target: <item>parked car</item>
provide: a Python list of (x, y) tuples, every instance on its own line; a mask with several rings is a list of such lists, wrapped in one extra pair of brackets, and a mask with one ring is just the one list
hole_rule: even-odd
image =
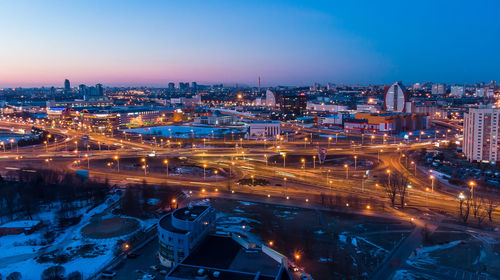
[(113, 271), (110, 271), (106, 270), (101, 273), (101, 279), (111, 279), (115, 277), (116, 277), (117, 273)]

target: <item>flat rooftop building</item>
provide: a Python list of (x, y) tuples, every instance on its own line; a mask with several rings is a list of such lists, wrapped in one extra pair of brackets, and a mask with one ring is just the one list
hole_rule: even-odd
[(266, 246), (258, 247), (254, 247), (237, 236), (208, 235), (204, 239), (183, 261), (175, 266), (168, 274), (166, 278), (168, 280), (207, 279), (214, 280), (279, 280), (292, 279), (287, 271), (288, 263), (286, 257)]

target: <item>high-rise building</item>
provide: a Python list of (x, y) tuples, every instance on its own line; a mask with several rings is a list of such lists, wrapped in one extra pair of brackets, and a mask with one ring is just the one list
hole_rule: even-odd
[(266, 101), (265, 105), (271, 107), (275, 107), (276, 105), (276, 97), (275, 93), (268, 89), (267, 91), (266, 89)]
[(104, 95), (103, 91), (103, 87), (102, 84), (96, 84), (96, 95), (98, 96), (102, 96)]
[(451, 96), (454, 97), (463, 97), (465, 94), (465, 88), (464, 86), (460, 86), (454, 85), (456, 86), (451, 86), (450, 91)]
[(391, 85), (385, 87), (384, 92), (384, 110), (391, 112), (406, 112), (405, 108), (409, 100), (408, 95), (405, 91), (403, 86), (401, 82), (396, 82)]
[(189, 82), (179, 82), (179, 89), (184, 90), (188, 89), (189, 87)]
[(432, 87), (431, 91), (432, 95), (445, 95), (446, 93), (446, 84), (433, 84)]
[(307, 105), (307, 98), (304, 93), (298, 94), (285, 92), (281, 92), (278, 94), (278, 98), (281, 111), (284, 115), (289, 115), (285, 117), (296, 117), (301, 115), (305, 112)]
[(467, 159), (471, 161), (488, 162), (493, 164), (500, 161), (500, 144), (498, 139), (500, 138), (500, 108), (496, 108), (483, 106), (478, 108), (470, 108), (468, 113), (464, 114), (464, 126), (463, 151)]
[(70, 82), (68, 79), (65, 79), (64, 84), (64, 90), (65, 92), (69, 92), (71, 91)]
[(171, 90), (175, 90), (175, 83), (171, 82), (169, 83), (168, 84), (168, 89)]
[(192, 82), (191, 85), (192, 83), (192, 88), (195, 92), (197, 90), (198, 86), (196, 82)]

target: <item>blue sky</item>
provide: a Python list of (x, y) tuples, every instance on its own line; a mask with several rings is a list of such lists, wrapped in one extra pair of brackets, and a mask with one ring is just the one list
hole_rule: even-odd
[(406, 83), (425, 81), (457, 83), (497, 80), (499, 76), (500, 22), (496, 18), (500, 3), (493, 1), (251, 1), (206, 0), (202, 1), (115, 1), (28, 1), (0, 1), (0, 87), (60, 85), (64, 78), (69, 78), (73, 84), (102, 82), (107, 85), (165, 85), (170, 81), (196, 81), (204, 83), (241, 83), (255, 85), (260, 75), (264, 85), (303, 85), (318, 82), (381, 84), (401, 80)]

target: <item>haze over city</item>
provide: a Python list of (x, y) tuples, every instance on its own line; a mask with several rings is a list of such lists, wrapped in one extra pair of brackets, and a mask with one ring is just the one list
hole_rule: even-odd
[(416, 2), (386, 1), (382, 2), (322, 1), (86, 1), (77, 2), (56, 1), (3, 1), (0, 6), (3, 15), (0, 19), (2, 43), (0, 47), (0, 87), (36, 87), (58, 85), (62, 77), (69, 78), (76, 83), (103, 83), (110, 86), (121, 85), (166, 86), (169, 81), (195, 80), (209, 84), (216, 83), (257, 85), (257, 76), (262, 76), (262, 84), (266, 86), (287, 85), (300, 86), (318, 82), (365, 84), (389, 83), (395, 79), (410, 83), (421, 81), (456, 83), (496, 80), (498, 75), (497, 65), (500, 61), (496, 48), (500, 39), (495, 35), (500, 29), (496, 14), (500, 4), (496, 1), (481, 1), (472, 5), (467, 1), (422, 1)]

